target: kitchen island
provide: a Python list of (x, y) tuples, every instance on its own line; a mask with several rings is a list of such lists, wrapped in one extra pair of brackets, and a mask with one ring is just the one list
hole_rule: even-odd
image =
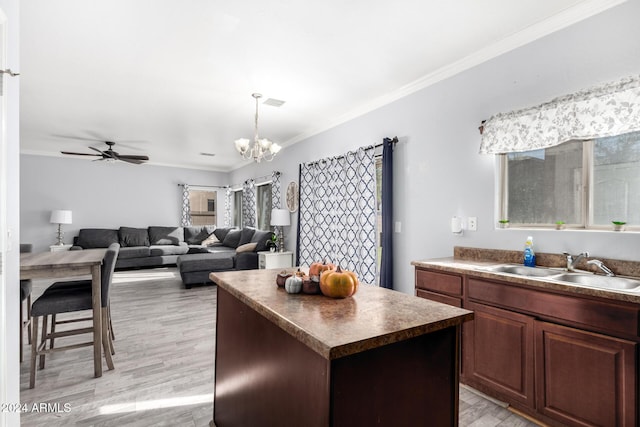
[(459, 331), (462, 323), (473, 318), (473, 312), (377, 287), (362, 284), (354, 296), (346, 299), (332, 299), (319, 295), (289, 294), (274, 284), (278, 270), (249, 270), (245, 271), (211, 273), (210, 279), (218, 285), (216, 339), (214, 421), (217, 427), (256, 425), (265, 426), (372, 426), (435, 425), (457, 426), (458, 420)]

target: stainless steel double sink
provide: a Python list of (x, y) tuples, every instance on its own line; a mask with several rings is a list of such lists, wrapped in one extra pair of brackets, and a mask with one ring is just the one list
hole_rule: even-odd
[(559, 269), (540, 267), (528, 267), (520, 265), (506, 264), (483, 268), (486, 271), (511, 274), (519, 276), (542, 278), (555, 282), (560, 282), (613, 290), (634, 291), (640, 291), (640, 280), (625, 277), (596, 275), (592, 273), (569, 272)]

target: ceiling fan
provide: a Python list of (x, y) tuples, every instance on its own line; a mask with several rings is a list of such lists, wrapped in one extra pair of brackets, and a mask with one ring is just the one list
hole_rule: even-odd
[(137, 155), (122, 155), (112, 149), (116, 142), (109, 141), (105, 141), (105, 144), (109, 147), (103, 151), (93, 147), (88, 147), (91, 149), (99, 153), (99, 154), (88, 153), (84, 153), (61, 151), (62, 154), (71, 155), (90, 156), (101, 157), (95, 160), (102, 160), (113, 161), (118, 160), (130, 163), (137, 164), (141, 164), (149, 160), (149, 156)]

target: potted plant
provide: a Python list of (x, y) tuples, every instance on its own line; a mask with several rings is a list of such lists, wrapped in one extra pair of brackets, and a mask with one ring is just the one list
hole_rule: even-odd
[(561, 230), (565, 228), (565, 222), (560, 220), (561, 221), (556, 221), (556, 230)]
[(614, 231), (624, 231), (624, 230), (626, 223), (627, 222), (621, 221), (612, 221)]
[(498, 221), (500, 229), (501, 228), (508, 228), (509, 226), (509, 220), (507, 219), (501, 219)]
[(269, 240), (267, 240), (266, 244), (269, 249), (270, 252), (275, 252), (277, 248), (277, 237), (274, 232), (273, 234), (272, 232), (271, 237)]

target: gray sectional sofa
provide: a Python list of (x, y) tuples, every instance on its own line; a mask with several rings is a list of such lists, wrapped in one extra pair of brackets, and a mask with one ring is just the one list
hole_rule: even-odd
[(74, 246), (70, 249), (77, 250), (95, 248), (106, 248), (112, 243), (119, 243), (121, 247), (116, 264), (116, 269), (177, 265), (184, 283), (189, 288), (191, 284), (208, 282), (208, 272), (215, 271), (258, 269), (258, 252), (268, 250), (268, 244), (273, 233), (247, 227), (242, 229), (228, 228), (218, 228), (211, 226), (172, 227), (158, 226), (151, 226), (146, 228), (121, 227), (117, 229), (81, 229), (74, 239)]

